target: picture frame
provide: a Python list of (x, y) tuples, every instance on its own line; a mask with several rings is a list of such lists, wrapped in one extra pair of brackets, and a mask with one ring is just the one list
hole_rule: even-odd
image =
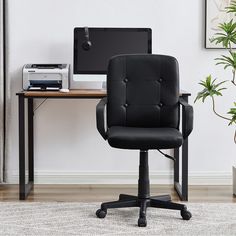
[[(222, 44), (215, 44), (214, 42), (210, 42), (210, 40), (214, 35), (215, 33), (220, 32), (218, 28), (219, 24), (224, 22), (228, 22), (232, 19), (235, 18), (236, 21), (235, 15), (231, 13), (227, 13), (225, 8), (228, 7), (233, 0), (205, 0), (205, 48), (208, 49), (223, 49), (223, 48)], [(236, 45), (234, 45), (233, 48), (236, 48)]]

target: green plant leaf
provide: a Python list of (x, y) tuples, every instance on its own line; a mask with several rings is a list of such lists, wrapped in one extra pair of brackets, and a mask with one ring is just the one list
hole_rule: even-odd
[(231, 110), (228, 112), (226, 113), (230, 115), (231, 115), (231, 119), (228, 125), (236, 124), (236, 103), (235, 101), (234, 104), (235, 107), (229, 109)]
[(205, 99), (210, 96), (212, 97), (215, 96), (222, 96), (222, 94), (223, 93), (219, 92), (227, 88), (223, 87), (220, 87), (222, 84), (226, 82), (227, 81), (221, 81), (223, 82), (216, 83), (216, 79), (215, 78), (212, 82), (212, 76), (210, 75), (206, 77), (205, 81), (203, 80), (199, 83), (203, 88), (203, 90), (198, 93), (194, 101), (195, 102), (201, 99), (204, 104)]
[(231, 0), (230, 6), (226, 7), (227, 13), (236, 13), (236, 1), (234, 0), (232, 2)]
[(235, 21), (234, 23), (232, 18), (229, 22), (220, 23), (218, 27), (218, 29), (222, 32), (215, 33), (213, 38), (210, 39), (210, 42), (215, 42), (215, 44), (223, 44), (221, 45), (225, 48), (231, 48), (231, 44), (236, 42), (236, 23)]
[(215, 58), (216, 61), (219, 61), (215, 64), (218, 65), (224, 65), (224, 69), (229, 68), (227, 67), (231, 67), (234, 70), (236, 70), (236, 52), (230, 52), (230, 56), (221, 55), (221, 57), (219, 58)]

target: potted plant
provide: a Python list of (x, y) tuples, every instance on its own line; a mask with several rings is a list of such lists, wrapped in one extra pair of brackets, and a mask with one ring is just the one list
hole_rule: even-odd
[[(227, 85), (235, 86), (236, 90), (236, 50), (232, 47), (236, 45), (236, 22), (233, 18), (229, 21), (220, 23), (218, 27), (219, 31), (209, 40), (216, 44), (221, 44), (226, 50), (226, 54), (214, 59), (216, 60), (216, 65), (221, 65), (226, 70), (230, 69), (232, 73), (232, 76), (229, 83), (225, 83), (229, 80), (222, 81), (218, 81), (218, 79), (212, 79), (212, 75), (208, 75), (205, 80), (200, 81), (200, 85), (202, 86), (202, 90), (198, 93), (196, 98), (194, 102), (201, 100), (204, 104), (205, 98), (210, 98), (212, 102), (212, 109), (215, 115), (227, 121), (228, 125), (236, 124), (236, 102), (232, 100), (232, 107), (228, 111), (226, 115), (219, 114), (216, 110), (215, 101), (215, 96), (222, 96), (222, 91), (228, 88), (224, 87)], [(226, 14), (232, 14), (236, 16), (236, 0), (233, 0), (227, 8), (226, 6)], [(233, 166), (233, 192), (236, 196), (236, 166)], [(236, 145), (236, 130), (234, 136), (234, 141)]]

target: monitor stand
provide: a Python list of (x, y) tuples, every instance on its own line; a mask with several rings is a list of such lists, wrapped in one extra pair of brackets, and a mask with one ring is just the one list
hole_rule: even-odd
[(104, 74), (73, 74), (72, 78), (70, 82), (70, 89), (105, 89), (106, 85), (106, 75)]

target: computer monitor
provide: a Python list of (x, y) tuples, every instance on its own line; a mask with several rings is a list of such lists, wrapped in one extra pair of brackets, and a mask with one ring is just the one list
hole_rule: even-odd
[(111, 57), (115, 55), (124, 54), (146, 54), (152, 52), (152, 37), (150, 28), (97, 28), (79, 27), (74, 29), (74, 56), (73, 77), (73, 81), (70, 82), (72, 88), (97, 88), (101, 87), (102, 82), (106, 81), (106, 77), (108, 62)]

